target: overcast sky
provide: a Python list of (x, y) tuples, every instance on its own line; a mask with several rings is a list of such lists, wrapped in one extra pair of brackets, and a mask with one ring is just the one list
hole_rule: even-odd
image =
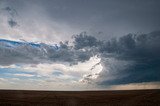
[[(160, 67), (158, 66), (159, 60), (160, 47), (158, 42), (160, 33), (160, 0), (0, 0), (0, 71), (1, 75), (0, 78), (1, 88), (24, 89), (22, 85), (25, 81), (26, 86), (33, 87), (30, 89), (60, 89), (62, 88), (72, 90), (74, 85), (78, 86), (73, 90), (90, 89), (92, 88), (97, 89), (116, 89), (118, 85), (123, 89), (135, 89), (137, 86), (141, 88), (158, 88), (160, 78), (158, 78), (159, 70)], [(68, 41), (72, 44), (63, 43), (58, 43), (62, 41)], [(31, 86), (38, 82), (38, 86)], [(114, 37), (118, 39), (117, 41), (113, 40)], [(134, 35), (126, 35), (131, 33)], [(129, 49), (133, 47), (133, 51)], [(135, 77), (139, 75), (142, 77)], [(112, 40), (108, 42), (111, 38)]]
[[(93, 1), (87, 0), (30, 0), (1, 0), (0, 6), (1, 8), (1, 18), (6, 18), (0, 20), (2, 24), (1, 25), (2, 28), (0, 30), (2, 36), (6, 37), (7, 34), (10, 38), (14, 38), (21, 39), (29, 40), (38, 41), (44, 41), (42, 42), (48, 41), (53, 42), (59, 41), (63, 38), (64, 39), (69, 39), (72, 35), (81, 33), (85, 31), (101, 39), (106, 39), (109, 37), (122, 36), (129, 33), (145, 33), (150, 32), (154, 30), (158, 30), (160, 27), (160, 2), (157, 0), (120, 0), (122, 1), (116, 0), (91, 0)], [(13, 27), (8, 29), (8, 26), (6, 21), (12, 18), (16, 23), (17, 21), (17, 25), (14, 29)], [(12, 11), (5, 10), (6, 7), (11, 7)], [(11, 15), (12, 12), (12, 17)]]

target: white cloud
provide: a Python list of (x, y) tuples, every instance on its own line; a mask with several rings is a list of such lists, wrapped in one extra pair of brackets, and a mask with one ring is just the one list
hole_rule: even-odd
[(13, 64), (13, 65), (4, 66), (0, 65), (0, 68), (17, 68), (17, 66)]
[(6, 79), (2, 78), (0, 78), (0, 82), (6, 81)]
[(62, 74), (67, 74), (76, 76), (80, 77), (86, 74), (86, 75), (89, 74), (100, 73), (102, 69), (102, 65), (101, 64), (97, 65), (94, 69), (91, 70), (92, 66), (93, 66), (101, 61), (101, 59), (96, 56), (95, 57), (91, 57), (90, 60), (82, 63), (83, 62), (79, 62), (77, 65), (73, 65), (71, 66), (67, 64), (61, 63), (53, 63), (51, 64), (47, 63), (41, 64), (29, 65), (23, 64), (25, 65), (20, 65), (14, 66), (16, 65), (6, 66), (1, 66), (2, 69), (2, 67), (11, 68), (11, 67), (22, 69), (24, 71), (31, 72), (35, 72), (39, 75), (44, 76), (50, 76), (53, 72), (57, 72), (58, 71), (64, 73)]
[[(160, 87), (160, 83), (158, 82), (151, 82), (139, 83), (135, 83), (120, 85), (99, 86), (93, 83), (91, 84), (85, 83), (81, 83), (82, 80), (84, 80), (85, 76), (89, 75), (93, 75), (89, 78), (94, 79), (97, 77), (95, 73), (98, 73), (98, 76), (102, 69), (103, 68), (101, 64), (97, 65), (93, 70), (90, 70), (93, 66), (101, 61), (101, 59), (95, 56), (96, 57), (92, 57), (90, 60), (83, 63), (77, 63), (79, 64), (73, 66), (69, 66), (64, 64), (57, 63), (53, 64), (41, 64), (29, 66), (27, 65), (22, 65), (14, 66), (16, 65), (7, 66), (3, 66), (3, 68), (8, 68), (6, 67), (13, 68), (17, 68), (21, 69), (22, 73), (23, 71), (28, 72), (32, 72), (37, 73), (40, 78), (36, 79), (32, 79), (31, 77), (35, 75), (25, 74), (12, 74), (16, 77), (15, 78), (3, 79), (5, 78), (0, 78), (1, 87), (0, 88), (7, 89), (21, 89), (48, 90), (91, 90), (89, 89), (96, 90), (123, 90), (142, 89), (159, 89)], [(24, 79), (20, 80), (19, 81), (18, 76), (22, 76), (22, 77), (26, 76), (30, 79)], [(63, 73), (57, 76), (51, 74), (57, 71)], [(108, 65), (111, 64), (114, 60), (107, 60), (109, 61)], [(45, 78), (42, 77), (45, 76)], [(112, 61), (111, 63), (110, 62), (111, 61)]]
[(24, 74), (20, 73), (22, 74), (11, 74), (15, 76), (26, 77), (34, 77), (35, 75), (30, 74), (26, 74), (22, 73)]
[[(19, 80), (8, 79), (8, 82), (11, 82), (0, 87), (1, 88), (5, 86), (6, 88), (6, 86), (10, 88), (21, 89), (24, 87), (22, 86), (29, 86), (23, 89), (49, 89), (51, 90), (56, 89), (61, 90), (59, 89), (66, 90), (64, 89), (71, 90), (82, 89), (89, 89), (90, 87), (91, 86), (96, 86), (93, 84), (94, 85), (87, 85), (87, 83), (83, 83), (79, 82), (83, 79), (83, 77), (90, 74), (95, 75), (93, 74), (98, 74), (102, 71), (102, 67), (103, 68), (101, 64), (97, 65), (93, 68), (92, 68), (93, 66), (101, 61), (101, 59), (96, 56), (95, 57), (91, 57), (90, 60), (87, 61), (82, 63), (80, 61), (77, 65), (73, 65), (71, 66), (67, 64), (57, 63), (49, 64), (45, 64), (27, 65), (23, 64), (19, 65), (1, 66), (0, 68), (14, 68), (16, 71), (16, 69), (22, 72), (23, 73), (16, 73), (16, 72), (13, 74), (8, 73), (13, 76), (12, 77), (16, 78), (23, 77), (28, 77), (27, 80), (23, 79)], [(61, 74), (56, 74), (56, 72), (59, 73)], [(21, 85), (25, 83), (25, 85)], [(16, 84), (17, 86), (13, 85)], [(30, 74), (33, 73), (35, 74)], [(30, 87), (32, 88), (29, 88)]]

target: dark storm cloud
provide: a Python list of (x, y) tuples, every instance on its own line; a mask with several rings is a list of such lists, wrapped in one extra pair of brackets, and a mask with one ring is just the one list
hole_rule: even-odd
[[(160, 73), (160, 65), (159, 67), (160, 61), (160, 42), (159, 44), (160, 38), (160, 31), (156, 31), (158, 32), (153, 32), (148, 34), (134, 35), (130, 34), (120, 38), (118, 42), (117, 40), (117, 43), (109, 45), (110, 47), (111, 45), (113, 49), (112, 53), (116, 54), (116, 58), (119, 60), (123, 60), (127, 62), (132, 61), (134, 62), (131, 66), (127, 67), (128, 66), (123, 66), (126, 67), (126, 68), (122, 70), (118, 69), (117, 72), (115, 73), (111, 73), (110, 77), (111, 76), (117, 74), (119, 77), (116, 78), (111, 80), (102, 81), (103, 84), (123, 84), (132, 83), (145, 82), (156, 81), (160, 81), (159, 75)], [(121, 71), (118, 72), (118, 70), (119, 70)], [(105, 74), (107, 75), (106, 77), (109, 75)], [(116, 67), (116, 64), (115, 65)]]
[[(160, 72), (160, 65), (159, 67), (160, 61), (160, 31), (156, 31), (146, 34), (130, 34), (123, 36), (118, 39), (112, 39), (108, 41), (99, 41), (98, 45), (96, 39), (92, 40), (88, 42), (92, 42), (92, 45), (96, 46), (96, 51), (95, 49), (94, 53), (96, 52), (101, 58), (101, 64), (103, 64), (103, 70), (99, 75), (99, 76), (96, 80), (97, 83), (100, 84), (108, 85), (119, 84), (138, 83), (143, 82), (160, 81), (160, 76), (159, 78)], [(88, 37), (80, 35), (79, 38), (81, 39), (75, 43), (77, 47), (81, 48), (82, 49), (89, 47), (90, 49), (93, 48), (85, 39), (92, 36), (88, 36)], [(84, 77), (83, 81), (88, 82), (92, 82), (92, 78), (91, 80), (87, 75), (86, 77)], [(80, 44), (79, 41), (83, 41)]]
[(95, 37), (87, 35), (87, 33), (85, 32), (83, 32), (77, 35), (73, 36), (74, 40), (74, 43), (73, 41), (75, 49), (80, 49), (88, 47), (89, 48), (93, 47), (97, 47), (98, 45), (99, 43), (100, 45), (100, 41), (98, 41)]
[(123, 36), (118, 39), (114, 39), (110, 40), (109, 41), (102, 44), (99, 50), (103, 53), (109, 52), (107, 53), (114, 53), (120, 55), (120, 59), (122, 57), (128, 59), (134, 59), (136, 60), (138, 58), (156, 58), (160, 56), (159, 51), (160, 53), (160, 41), (159, 43), (160, 37), (160, 31), (156, 31), (148, 34), (130, 34)]

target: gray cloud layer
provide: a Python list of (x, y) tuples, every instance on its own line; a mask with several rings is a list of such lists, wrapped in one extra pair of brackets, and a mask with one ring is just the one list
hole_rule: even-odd
[[(24, 23), (27, 16), (27, 22), (23, 24), (25, 25), (29, 22), (33, 22), (33, 19), (35, 19), (39, 22), (38, 25), (43, 25), (42, 22), (49, 20), (49, 24), (52, 22), (56, 22), (59, 24), (54, 26), (53, 25), (53, 29), (59, 32), (59, 28), (62, 29), (66, 29), (66, 27), (61, 24), (64, 24), (74, 30), (74, 31), (70, 30), (70, 33), (66, 31), (66, 30), (62, 30), (69, 34), (78, 33), (82, 31), (85, 31), (93, 33), (100, 32), (104, 32), (99, 35), (98, 35), (100, 39), (105, 38), (106, 38), (106, 35), (111, 36), (122, 36), (125, 34), (132, 32), (147, 32), (147, 33), (153, 30), (158, 30), (160, 27), (160, 20), (159, 22), (160, 16), (160, 1), (156, 0), (120, 0), (122, 1), (116, 0), (99, 0), (101, 1), (94, 0), (90, 1), (86, 0), (67, 0), (69, 1), (63, 0), (59, 1), (59, 0), (24, 0), (13, 0), (15, 1), (10, 0), (6, 1), (7, 0), (1, 0), (2, 4), (4, 4), (5, 5), (0, 5), (6, 10), (12, 14), (15, 14), (15, 10), (9, 7), (12, 7), (16, 9), (19, 15), (23, 20)], [(62, 35), (60, 35), (64, 38), (66, 36)], [(58, 26), (60, 23), (61, 25), (60, 27)], [(57, 29), (55, 28), (58, 27)]]
[(123, 36), (118, 39), (113, 39), (104, 41), (100, 41), (96, 39), (96, 38), (92, 36), (88, 36), (86, 33), (82, 33), (73, 37), (74, 41), (73, 42), (73, 46), (68, 46), (68, 42), (64, 43), (62, 42), (57, 45), (53, 45), (53, 46), (42, 43), (38, 44), (33, 43), (29, 42), (19, 42), (4, 40), (0, 39), (0, 61), (0, 65), (22, 64), (37, 64), (42, 63), (65, 62), (71, 64), (75, 64), (78, 62), (83, 62), (89, 60), (91, 56), (98, 55), (101, 59), (101, 63), (103, 66), (103, 71), (99, 75), (99, 77), (95, 80), (90, 79), (91, 75), (87, 76), (83, 79), (89, 82), (94, 82), (101, 85), (125, 84), (130, 83), (148, 82), (155, 81), (160, 81), (160, 64), (160, 31), (156, 31), (146, 34), (130, 34)]
[(0, 52), (1, 50), (0, 56), (0, 60), (4, 60), (2, 61), (0, 61), (0, 64), (3, 65), (20, 64), (34, 64), (56, 62), (67, 62), (71, 64), (75, 64), (80, 61), (82, 62), (89, 59), (92, 55), (91, 52), (87, 51), (79, 50), (75, 50), (72, 46), (68, 46), (68, 44), (66, 43), (61, 42), (59, 45), (60, 46), (54, 45), (53, 46), (42, 43), (38, 44), (27, 42), (20, 42), (5, 40), (1, 39), (0, 42)]

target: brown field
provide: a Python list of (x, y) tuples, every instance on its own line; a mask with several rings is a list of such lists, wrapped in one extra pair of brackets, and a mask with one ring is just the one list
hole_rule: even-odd
[(134, 105), (143, 106), (160, 106), (160, 90), (132, 90), (112, 91), (32, 91), (14, 90), (0, 90), (0, 106), (2, 105), (9, 106), (26, 106), (30, 105), (37, 106), (81, 106), (131, 106), (129, 105), (136, 106)]

